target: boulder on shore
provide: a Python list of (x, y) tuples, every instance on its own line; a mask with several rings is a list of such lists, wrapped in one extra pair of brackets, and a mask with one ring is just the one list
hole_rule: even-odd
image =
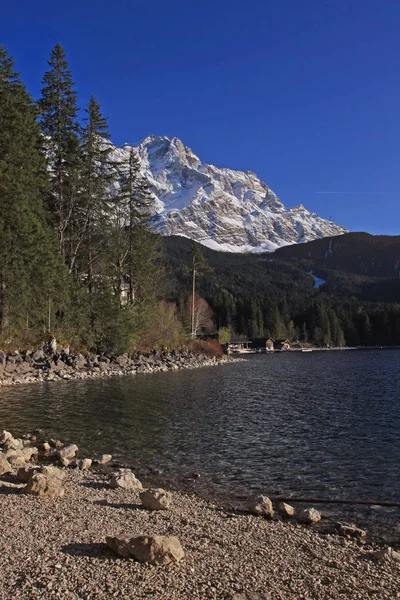
[(49, 497), (54, 498), (63, 496), (64, 492), (64, 489), (62, 485), (65, 473), (55, 467), (45, 467), (39, 472), (33, 472), (28, 481), (25, 490), (26, 493), (42, 497)]
[(35, 473), (40, 471), (41, 467), (31, 465), (33, 466), (21, 466), (17, 471), (17, 478), (22, 482), (27, 483), (32, 475)]
[(21, 439), (16, 439), (12, 437), (6, 440), (3, 445), (3, 451), (6, 453), (10, 451), (22, 450), (24, 447), (23, 440)]
[(147, 562), (153, 565), (165, 565), (174, 562), (179, 562), (185, 555), (185, 554), (178, 538), (170, 536), (142, 536), (130, 537), (126, 535), (121, 535), (117, 536), (110, 536), (106, 537), (106, 544), (117, 554), (125, 558), (132, 557), (141, 562)]
[(293, 516), (295, 512), (295, 511), (294, 507), (284, 502), (279, 502), (278, 506), (277, 507), (278, 512), (281, 516), (285, 518), (289, 518)]
[(141, 483), (130, 469), (122, 469), (122, 468), (117, 471), (112, 473), (110, 476), (110, 487), (114, 489), (118, 488), (122, 488), (128, 490), (142, 490), (143, 488)]
[(321, 515), (319, 511), (314, 508), (308, 508), (303, 510), (297, 515), (297, 519), (298, 523), (303, 524), (313, 524), (318, 523), (321, 519)]
[(338, 527), (337, 531), (338, 535), (347, 537), (351, 537), (359, 539), (362, 539), (366, 537), (367, 531), (359, 528), (354, 525), (352, 525), (345, 523), (338, 523), (337, 526)]
[(272, 502), (268, 497), (260, 494), (251, 497), (248, 499), (247, 506), (249, 511), (254, 514), (264, 516), (272, 519), (274, 512)]
[(160, 488), (151, 488), (139, 493), (140, 499), (144, 508), (151, 510), (166, 510), (170, 508), (172, 503), (172, 493)]
[(0, 454), (0, 476), (5, 474), (7, 473), (11, 473), (13, 470), (11, 465), (7, 459), (1, 451)]
[(18, 468), (25, 465), (27, 461), (26, 460), (24, 454), (23, 456), (20, 452), (14, 451), (10, 451), (12, 452), (7, 453), (7, 459), (12, 467), (14, 468)]
[(71, 462), (69, 466), (75, 467), (76, 468), (82, 471), (85, 471), (90, 469), (92, 465), (92, 459), (86, 458), (84, 459), (76, 459)]
[(67, 444), (69, 445), (65, 445), (59, 449), (58, 450), (57, 454), (60, 460), (65, 458), (69, 460), (75, 457), (75, 456), (78, 451), (78, 447), (74, 444)]

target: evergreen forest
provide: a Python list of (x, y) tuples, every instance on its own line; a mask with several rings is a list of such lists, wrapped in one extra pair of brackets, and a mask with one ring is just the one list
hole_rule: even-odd
[[(128, 159), (118, 162), (112, 160), (108, 121), (95, 97), (90, 97), (86, 105), (81, 107), (64, 49), (57, 43), (49, 58), (47, 71), (43, 74), (41, 96), (36, 101), (31, 97), (6, 49), (0, 46), (0, 344), (7, 348), (26, 348), (41, 345), (50, 337), (75, 350), (115, 353), (160, 347), (180, 347), (194, 333), (196, 337), (215, 336), (222, 330), (236, 336), (285, 338), (323, 346), (400, 344), (400, 279), (390, 266), (397, 258), (398, 244), (389, 245), (386, 238), (370, 244), (363, 233), (340, 236), (347, 241), (338, 263), (323, 260), (328, 240), (321, 240), (316, 253), (307, 250), (313, 243), (281, 249), (270, 255), (237, 255), (211, 251), (183, 238), (162, 238), (148, 228), (152, 199), (135, 150), (131, 147)], [(369, 258), (370, 271), (364, 269), (367, 259), (349, 260), (362, 252)], [(193, 271), (196, 267), (196, 295), (192, 297)], [(314, 275), (327, 282), (316, 289)], [(389, 264), (374, 260), (382, 251)]]

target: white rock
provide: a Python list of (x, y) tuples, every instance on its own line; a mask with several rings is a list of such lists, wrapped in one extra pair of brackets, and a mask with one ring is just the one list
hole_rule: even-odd
[(164, 490), (160, 488), (151, 488), (139, 493), (140, 499), (144, 508), (151, 510), (166, 510), (170, 508), (172, 503), (172, 496), (171, 492)]
[(248, 499), (247, 504), (249, 511), (256, 515), (260, 515), (271, 518), (274, 514), (272, 502), (268, 497), (259, 494), (253, 496)]
[(129, 469), (120, 469), (110, 475), (110, 487), (114, 489), (119, 488), (130, 490), (142, 490), (143, 488), (141, 483), (135, 476), (133, 472)]
[(303, 524), (313, 524), (319, 522), (321, 519), (321, 515), (319, 511), (314, 508), (308, 508), (303, 510), (297, 515), (297, 519), (298, 523)]

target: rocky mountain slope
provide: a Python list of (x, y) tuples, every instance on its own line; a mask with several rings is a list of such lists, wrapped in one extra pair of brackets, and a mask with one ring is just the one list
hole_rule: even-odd
[[(274, 192), (251, 171), (242, 172), (205, 164), (177, 138), (149, 136), (136, 148), (140, 157), (143, 171), (154, 195), (154, 214), (151, 227), (164, 235), (177, 235), (187, 237), (213, 249), (235, 252), (255, 252), (272, 251), (281, 246), (304, 242), (345, 233), (346, 229), (309, 211), (302, 205), (287, 210)], [(113, 159), (120, 161), (128, 154), (130, 147), (114, 148)]]

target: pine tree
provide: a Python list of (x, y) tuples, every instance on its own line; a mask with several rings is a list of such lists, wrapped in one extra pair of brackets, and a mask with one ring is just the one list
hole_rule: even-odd
[(74, 248), (71, 260), (71, 268), (77, 271), (84, 279), (90, 294), (93, 290), (95, 279), (100, 277), (107, 243), (104, 235), (108, 225), (109, 201), (109, 188), (115, 179), (115, 172), (110, 161), (111, 145), (106, 142), (110, 137), (106, 118), (102, 116), (99, 104), (92, 95), (86, 110), (87, 117), (85, 117), (86, 126), (83, 132), (82, 143), (81, 196), (79, 212), (76, 216), (76, 224), (75, 229), (77, 236), (73, 243)]
[(50, 206), (55, 218), (58, 231), (60, 252), (62, 257), (68, 264), (70, 260), (70, 252), (68, 238), (71, 234), (72, 222), (76, 205), (79, 200), (79, 179), (80, 155), (79, 142), (80, 128), (77, 116), (77, 95), (73, 88), (72, 76), (67, 63), (65, 51), (59, 43), (52, 50), (48, 63), (51, 69), (44, 74), (43, 81), (42, 96), (38, 103), (41, 115), (40, 119), (43, 133), (45, 138), (52, 185)]
[(65, 292), (64, 271), (58, 257), (53, 229), (49, 226), (43, 200), (49, 188), (48, 174), (42, 147), (42, 138), (37, 119), (37, 110), (14, 68), (14, 63), (4, 48), (0, 47), (0, 253), (0, 316), (1, 332), (9, 338), (21, 331), (36, 328), (43, 333), (54, 326), (52, 317), (60, 307), (60, 298)]
[[(140, 160), (134, 148), (130, 148), (127, 160), (119, 166), (120, 178), (120, 184), (118, 192), (114, 197), (113, 206), (112, 226), (114, 235), (113, 252), (114, 256), (113, 263), (115, 271), (116, 287), (121, 289), (124, 281), (128, 281), (128, 303), (132, 304), (139, 290), (138, 271), (138, 250), (136, 238), (140, 237), (140, 243), (144, 245), (145, 253), (147, 246), (150, 256), (154, 250), (155, 237), (150, 232), (146, 236), (148, 222), (154, 202), (147, 181), (141, 172)], [(151, 272), (147, 276), (151, 278)]]
[(275, 305), (271, 312), (270, 320), (268, 324), (269, 332), (270, 330), (270, 335), (276, 339), (283, 339), (287, 337), (287, 331), (285, 323), (279, 310), (278, 306)]

